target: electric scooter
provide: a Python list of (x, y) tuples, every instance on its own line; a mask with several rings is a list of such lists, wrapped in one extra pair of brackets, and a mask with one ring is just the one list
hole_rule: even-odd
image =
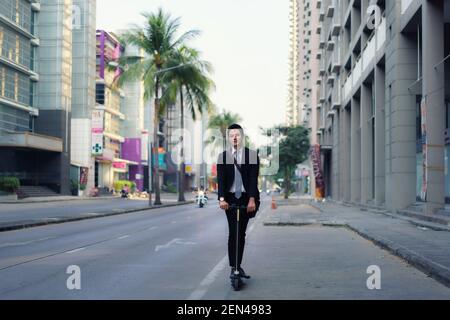
[(234, 204), (230, 205), (230, 209), (236, 209), (237, 214), (236, 215), (237, 220), (236, 227), (236, 255), (235, 270), (233, 275), (231, 279), (231, 284), (234, 290), (235, 291), (239, 291), (242, 287), (244, 284), (238, 268), (239, 266), (239, 258), (238, 256), (239, 252), (238, 247), (239, 249), (239, 233), (240, 211), (242, 210), (246, 210), (247, 206), (243, 205), (239, 205)]

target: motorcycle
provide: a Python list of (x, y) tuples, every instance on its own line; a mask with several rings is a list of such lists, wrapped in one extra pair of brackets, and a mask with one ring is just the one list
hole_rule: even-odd
[(121, 194), (121, 198), (130, 198), (130, 195), (129, 190), (124, 188), (124, 189), (121, 190), (120, 193)]
[(196, 202), (200, 209), (201, 208), (202, 208), (207, 204), (208, 198), (203, 191), (200, 191), (196, 197)]

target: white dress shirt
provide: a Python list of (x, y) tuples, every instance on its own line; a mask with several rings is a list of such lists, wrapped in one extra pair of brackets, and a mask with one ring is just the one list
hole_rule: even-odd
[[(242, 146), (239, 150), (237, 150), (237, 157), (236, 155), (237, 162), (238, 164), (242, 164), (244, 163), (243, 159), (244, 149)], [(235, 179), (229, 191), (231, 193), (235, 193), (235, 188), (236, 190), (235, 183)], [(230, 152), (231, 152), (233, 158), (236, 151), (236, 149), (233, 147)], [(235, 170), (235, 177), (239, 172), (236, 166), (234, 166)], [(242, 186), (242, 191), (243, 193), (246, 192), (243, 183)]]

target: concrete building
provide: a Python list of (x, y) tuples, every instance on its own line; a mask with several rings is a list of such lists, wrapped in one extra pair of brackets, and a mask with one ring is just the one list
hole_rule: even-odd
[(300, 103), (299, 99), (300, 87), (300, 59), (301, 51), (299, 50), (300, 46), (301, 23), (300, 19), (301, 17), (302, 1), (298, 0), (290, 0), (290, 42), (289, 65), (288, 94), (288, 103), (286, 113), (286, 126), (294, 126), (300, 124), (300, 117), (299, 113)]
[(395, 211), (419, 204), (427, 214), (442, 208), (450, 198), (450, 177), (448, 173), (450, 90), (450, 66), (449, 62), (450, 46), (450, 1), (436, 0), (371, 1), (367, 0), (322, 0), (320, 4), (319, 15), (321, 39), (319, 102), (316, 107), (318, 112), (317, 125), (319, 129), (315, 133), (319, 139), (326, 191), (325, 195), (339, 201), (360, 205), (371, 205)]
[(72, 54), (72, 95), (71, 140), (71, 179), (80, 181), (81, 172), (85, 174), (86, 189), (88, 193), (95, 185), (95, 158), (92, 154), (91, 149), (91, 127), (92, 113), (95, 107), (96, 69), (96, 0), (73, 0)]
[[(291, 126), (303, 125), (308, 128), (313, 132), (317, 132), (317, 117), (318, 89), (322, 80), (319, 76), (319, 59), (322, 53), (319, 47), (321, 28), (319, 21), (319, 10), (321, 6), (321, 2), (316, 0), (291, 0), (290, 8), (291, 12), (291, 43), (290, 66), (289, 104), (288, 104), (286, 125)], [(301, 175), (299, 184), (303, 186), (307, 185), (307, 189), (311, 190), (315, 190), (315, 179), (311, 179), (314, 173), (311, 169), (311, 164), (309, 160), (299, 166)], [(317, 135), (312, 134), (310, 143), (314, 146), (318, 141)], [(310, 170), (303, 170), (306, 168)]]
[(107, 188), (111, 191), (114, 187), (114, 182), (120, 180), (128, 180), (129, 165), (138, 165), (139, 163), (122, 159), (122, 144), (126, 141), (123, 132), (123, 123), (125, 116), (122, 111), (123, 101), (125, 96), (122, 90), (117, 87), (116, 78), (120, 76), (120, 69), (110, 69), (111, 63), (117, 60), (123, 54), (124, 48), (114, 34), (103, 30), (97, 30), (97, 69), (96, 92), (96, 106), (93, 112), (92, 123), (92, 153), (96, 156), (95, 165), (95, 186), (101, 188)]
[(53, 191), (63, 194), (69, 194), (70, 139), (72, 53), (72, 35), (71, 30), (72, 0), (53, 0), (33, 1), (21, 0), (0, 1), (0, 153), (2, 160), (0, 166), (0, 175), (18, 177), (22, 185), (37, 185), (50, 187)]
[[(152, 140), (153, 124), (152, 126), (153, 113), (151, 113), (153, 101), (144, 101), (144, 95), (145, 89), (142, 81), (137, 80), (130, 82), (124, 84), (122, 88), (124, 96), (122, 107), (122, 112), (126, 116), (122, 124), (125, 140), (122, 146), (122, 158), (138, 164), (129, 166), (129, 180), (134, 181), (139, 190), (148, 190), (149, 170), (148, 164), (149, 144)], [(124, 53), (125, 56), (140, 57), (144, 57), (144, 52), (130, 45), (126, 45)], [(150, 141), (149, 138), (149, 131), (150, 133)]]

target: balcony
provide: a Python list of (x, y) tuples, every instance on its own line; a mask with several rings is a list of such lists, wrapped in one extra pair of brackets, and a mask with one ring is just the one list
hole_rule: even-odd
[(336, 114), (336, 112), (331, 110), (327, 113), (326, 117), (329, 118), (333, 118)]
[(331, 74), (332, 75), (329, 75), (327, 79), (327, 83), (331, 85), (335, 82), (336, 78), (335, 75)]
[(322, 51), (319, 50), (316, 55), (316, 59), (320, 60), (322, 57)]
[(334, 85), (332, 91), (332, 102), (331, 109), (334, 110), (338, 110), (341, 106), (341, 88), (339, 79), (338, 78)]
[(327, 50), (330, 51), (334, 50), (336, 42), (336, 37), (333, 37), (328, 41), (327, 46)]
[(324, 75), (326, 71), (325, 60), (323, 59), (321, 59), (319, 71), (319, 75), (322, 76)]
[(327, 14), (325, 15), (329, 18), (333, 17), (336, 9), (336, 0), (332, 0), (327, 9)]
[(325, 9), (324, 11), (323, 6), (320, 10), (319, 15), (319, 21), (322, 22), (324, 21), (325, 17)]
[(338, 47), (334, 50), (333, 51), (332, 55), (331, 72), (334, 73), (339, 73), (341, 67), (340, 48)]
[(320, 87), (319, 101), (320, 103), (324, 103), (326, 99), (325, 96), (326, 86), (324, 82), (323, 81)]
[(332, 36), (338, 36), (340, 32), (341, 27), (341, 23), (340, 19), (339, 12), (335, 14), (332, 20), (331, 27), (331, 32)]
[(320, 49), (324, 49), (325, 47), (326, 42), (326, 38), (324, 30), (323, 29), (320, 37), (319, 48)]

